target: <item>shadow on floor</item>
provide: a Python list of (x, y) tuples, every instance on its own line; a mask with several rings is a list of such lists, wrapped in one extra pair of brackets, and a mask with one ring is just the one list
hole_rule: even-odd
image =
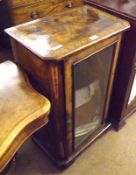
[(39, 149), (31, 139), (29, 139), (21, 148), (18, 152), (16, 157), (16, 161), (12, 163), (12, 165), (7, 175), (28, 175), (28, 171), (29, 173), (29, 175), (42, 175), (51, 174), (55, 174), (63, 172), (62, 170), (57, 169), (44, 153), (43, 151)]
[(1, 46), (0, 47), (0, 63), (7, 60), (12, 60), (13, 57), (12, 52), (10, 48), (5, 48)]

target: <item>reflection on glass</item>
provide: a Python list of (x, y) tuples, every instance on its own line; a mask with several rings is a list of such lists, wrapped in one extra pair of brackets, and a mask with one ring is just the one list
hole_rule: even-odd
[(131, 92), (128, 103), (128, 105), (131, 105), (135, 100), (136, 102), (136, 76), (135, 74), (134, 81), (132, 87)]
[(75, 123), (75, 146), (77, 147), (83, 141), (102, 124), (103, 114), (106, 93), (110, 71), (112, 60), (114, 45), (112, 45), (95, 54), (84, 60), (75, 64), (74, 64), (73, 68), (74, 80), (74, 106), (75, 108), (74, 113), (75, 119), (74, 117)]

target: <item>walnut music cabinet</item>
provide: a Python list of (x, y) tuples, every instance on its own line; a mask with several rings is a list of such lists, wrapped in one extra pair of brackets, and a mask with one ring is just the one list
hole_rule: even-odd
[(120, 52), (119, 60), (117, 68), (116, 76), (115, 77), (112, 96), (110, 104), (110, 109), (108, 113), (108, 119), (113, 125), (117, 130), (125, 124), (125, 119), (129, 116), (134, 112), (136, 111), (136, 1), (134, 0), (86, 0), (89, 4), (104, 10), (112, 14), (120, 17), (130, 22), (131, 26), (131, 29), (125, 33), (125, 34), (122, 41), (122, 46)]
[(80, 153), (111, 126), (111, 124), (105, 122), (112, 88), (112, 84), (117, 61), (122, 33), (130, 27), (128, 22), (108, 14), (85, 4), (84, 6), (69, 9), (64, 12), (45, 17), (34, 21), (13, 27), (6, 30), (6, 32), (10, 35), (12, 43), (15, 61), (23, 67), (30, 76), (38, 90), (50, 99), (52, 106), (50, 117), (48, 125), (34, 135), (34, 139), (41, 147), (54, 161), (59, 167), (64, 167), (70, 164), (79, 153)]

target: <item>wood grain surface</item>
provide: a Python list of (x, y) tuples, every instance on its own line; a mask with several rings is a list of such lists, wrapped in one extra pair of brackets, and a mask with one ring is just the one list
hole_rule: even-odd
[(0, 172), (7, 164), (18, 149), (27, 138), (33, 133), (47, 123), (48, 119), (48, 114), (50, 110), (50, 103), (47, 98), (46, 98), (42, 96), (31, 87), (26, 77), (15, 64), (9, 61), (0, 64)]
[(129, 28), (129, 23), (125, 21), (110, 15), (104, 12), (92, 7), (86, 5), (68, 10), (64, 12), (45, 17), (38, 20), (13, 27), (6, 30), (7, 33), (12, 37), (30, 50), (37, 55), (42, 59), (47, 60), (58, 60), (62, 59), (68, 55), (74, 53), (74, 52), (91, 45), (99, 41), (109, 37), (118, 33), (128, 28)]

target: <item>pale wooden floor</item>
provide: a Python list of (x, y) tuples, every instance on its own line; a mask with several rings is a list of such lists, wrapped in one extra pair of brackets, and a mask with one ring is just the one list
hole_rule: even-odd
[(29, 139), (22, 147), (18, 153), (17, 162), (13, 163), (9, 172), (8, 175), (65, 175), (136, 175), (136, 113), (127, 119), (127, 123), (118, 133), (112, 130), (108, 132), (100, 138), (78, 157), (72, 165), (67, 169), (63, 171), (58, 170), (41, 150)]

